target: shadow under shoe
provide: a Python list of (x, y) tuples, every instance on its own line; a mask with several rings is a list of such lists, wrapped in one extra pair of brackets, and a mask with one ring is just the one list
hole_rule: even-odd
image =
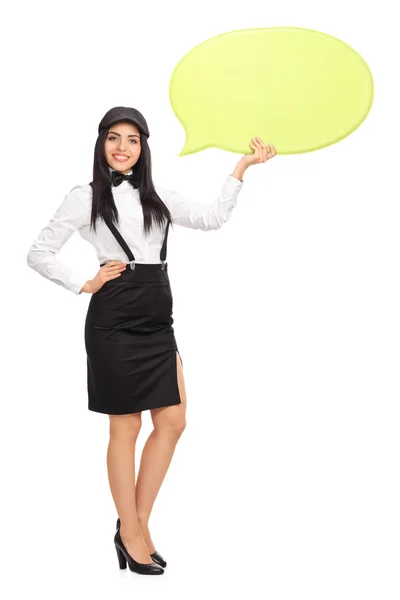
[(148, 575), (158, 575), (164, 573), (164, 569), (160, 566), (154, 562), (150, 563), (140, 563), (133, 559), (128, 552), (125, 547), (122, 541), (120, 534), (120, 530), (118, 528), (114, 537), (114, 542), (116, 549), (119, 565), (120, 569), (124, 569), (128, 566), (131, 571), (141, 574)]
[[(163, 567), (164, 569), (167, 565), (167, 563), (163, 557), (155, 550), (154, 553), (150, 554), (150, 555), (154, 562)], [(118, 517), (116, 525), (117, 530), (121, 529), (120, 528), (120, 520)]]

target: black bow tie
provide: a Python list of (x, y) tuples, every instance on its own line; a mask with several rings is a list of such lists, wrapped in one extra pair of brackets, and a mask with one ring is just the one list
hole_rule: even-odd
[(112, 172), (111, 170), (112, 185), (114, 186), (118, 186), (125, 180), (129, 181), (132, 185), (133, 187), (137, 188), (138, 186), (138, 182), (136, 174), (133, 173), (129, 174), (124, 174), (118, 171), (113, 170)]

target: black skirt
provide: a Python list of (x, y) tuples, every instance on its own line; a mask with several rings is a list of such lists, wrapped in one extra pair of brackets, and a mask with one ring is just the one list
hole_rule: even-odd
[(133, 271), (128, 263), (126, 269), (120, 276), (105, 283), (99, 291), (93, 294), (89, 303), (85, 324), (85, 342), (87, 357), (88, 408), (93, 411), (110, 414), (128, 414), (181, 403), (177, 376), (176, 351), (180, 357), (173, 329), (173, 300), (167, 264), (135, 264)]

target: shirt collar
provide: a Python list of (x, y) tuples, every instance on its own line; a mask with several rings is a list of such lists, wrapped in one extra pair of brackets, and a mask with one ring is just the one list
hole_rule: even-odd
[[(110, 175), (112, 171), (114, 171), (116, 170), (110, 167), (108, 167), (110, 173)], [(133, 171), (133, 169), (131, 169), (128, 174), (131, 174)]]

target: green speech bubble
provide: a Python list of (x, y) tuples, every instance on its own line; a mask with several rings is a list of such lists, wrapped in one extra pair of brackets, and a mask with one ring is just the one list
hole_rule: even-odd
[(171, 77), (169, 94), (172, 108), (186, 132), (186, 141), (180, 157), (210, 147), (218, 147), (229, 151), (250, 154), (254, 151), (248, 145), (252, 136), (260, 136), (264, 142), (274, 144), (278, 154), (304, 153), (333, 144), (347, 136), (357, 128), (367, 116), (373, 101), (373, 80), (368, 65), (356, 51), (341, 40), (321, 32), (302, 28), (279, 27), (238, 30), (222, 34), (209, 39), (194, 48), (179, 61)]

